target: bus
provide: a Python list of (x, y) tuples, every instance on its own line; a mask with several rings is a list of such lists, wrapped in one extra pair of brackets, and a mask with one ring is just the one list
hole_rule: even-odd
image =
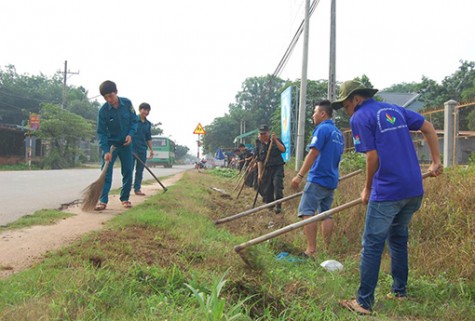
[(175, 144), (172, 140), (167, 137), (158, 136), (157, 134), (152, 137), (152, 146), (154, 154), (152, 158), (147, 158), (147, 163), (153, 166), (158, 165), (162, 165), (166, 168), (171, 168), (175, 162)]

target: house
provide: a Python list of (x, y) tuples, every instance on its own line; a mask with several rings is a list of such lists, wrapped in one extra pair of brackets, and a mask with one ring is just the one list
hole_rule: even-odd
[(423, 102), (419, 101), (418, 99), (420, 95), (419, 93), (407, 93), (389, 92), (381, 91), (376, 94), (384, 101), (384, 102), (404, 107), (407, 109), (418, 112), (423, 109), (424, 105)]

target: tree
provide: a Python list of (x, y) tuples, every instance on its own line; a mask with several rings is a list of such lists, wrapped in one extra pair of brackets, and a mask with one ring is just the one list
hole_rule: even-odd
[(177, 160), (183, 159), (187, 154), (189, 150), (190, 149), (186, 146), (178, 145), (179, 144), (175, 145), (175, 156)]
[(415, 93), (419, 92), (419, 84), (414, 82), (409, 83), (403, 82), (404, 83), (394, 84), (387, 88), (383, 89), (384, 91), (388, 92), (407, 93)]
[(154, 135), (161, 135), (163, 134), (163, 130), (158, 126), (161, 126), (162, 124), (161, 122), (157, 122), (159, 123), (152, 124), (151, 130), (151, 134)]
[(74, 166), (76, 162), (76, 158), (80, 156), (82, 152), (79, 147), (80, 140), (91, 140), (94, 136), (94, 129), (93, 125), (82, 117), (66, 110), (61, 109), (60, 106), (51, 104), (43, 104), (41, 108), (41, 128), (37, 131), (37, 135), (45, 141), (50, 142), (50, 149), (49, 153), (44, 160), (44, 165), (49, 168), (57, 169), (70, 167)]
[(215, 118), (211, 124), (206, 126), (207, 133), (203, 138), (203, 147), (205, 152), (213, 152), (219, 147), (232, 147), (234, 138), (240, 134), (241, 122), (245, 120), (247, 132), (255, 129), (262, 123), (270, 124), (272, 115), (280, 104), (280, 94), (284, 81), (271, 75), (263, 77), (252, 77), (245, 80), (242, 85), (242, 89), (236, 96), (236, 101), (228, 106), (229, 112), (221, 117)]
[[(30, 113), (39, 113), (42, 104), (53, 104), (60, 105), (62, 102), (63, 90), (63, 81), (60, 74), (56, 74), (52, 77), (48, 77), (42, 74), (38, 75), (18, 74), (13, 65), (8, 65), (4, 69), (0, 68), (0, 122), (19, 125), (23, 123), (27, 120)], [(97, 101), (89, 102), (87, 95), (87, 91), (82, 87), (77, 88), (72, 86), (67, 86), (67, 104), (65, 108), (81, 116), (94, 122), (96, 121), (99, 104)]]

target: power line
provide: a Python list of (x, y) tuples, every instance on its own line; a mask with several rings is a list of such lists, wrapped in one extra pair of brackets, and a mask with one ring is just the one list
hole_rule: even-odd
[[(303, 19), (300, 25), (290, 43), (287, 49), (275, 70), (273, 74), (276, 77), (278, 77), (284, 68), (289, 59), (294, 48), (298, 41), (298, 40), (304, 29), (304, 27), (305, 19)], [(314, 0), (311, 5), (309, 11), (309, 18), (310, 18), (320, 1), (321, 0)]]

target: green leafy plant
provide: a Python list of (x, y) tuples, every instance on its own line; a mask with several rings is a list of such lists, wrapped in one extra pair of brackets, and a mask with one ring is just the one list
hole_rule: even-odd
[(341, 172), (346, 173), (347, 173), (360, 169), (364, 169), (365, 167), (366, 160), (364, 155), (353, 151), (351, 151), (344, 154), (342, 160), (340, 164), (340, 168)]
[(469, 156), (468, 161), (468, 165), (471, 166), (475, 166), (475, 152), (472, 152)]
[(225, 312), (226, 300), (220, 297), (221, 292), (227, 281), (225, 280), (226, 272), (219, 279), (213, 276), (213, 284), (211, 290), (200, 290), (201, 286), (197, 285), (193, 286), (189, 284), (185, 284), (192, 292), (206, 317), (206, 321), (212, 321), (225, 320), (229, 321), (244, 317), (244, 318), (249, 319), (241, 313), (241, 307), (245, 301), (247, 301), (250, 297), (243, 300), (231, 307), (227, 313)]

